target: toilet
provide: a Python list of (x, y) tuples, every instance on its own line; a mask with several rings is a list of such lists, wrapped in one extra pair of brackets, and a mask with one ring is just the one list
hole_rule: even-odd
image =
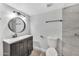
[(46, 56), (58, 56), (57, 50), (56, 49), (57, 45), (57, 41), (58, 39), (50, 36), (48, 37), (47, 38), (49, 48), (46, 50)]

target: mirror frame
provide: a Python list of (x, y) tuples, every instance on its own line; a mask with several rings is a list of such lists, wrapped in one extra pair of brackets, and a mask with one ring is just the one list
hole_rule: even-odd
[[(26, 25), (23, 19), (19, 17), (14, 17), (16, 18), (12, 18), (8, 23), (8, 26), (11, 31), (15, 33), (20, 33), (24, 31), (26, 27)], [(15, 19), (17, 19), (17, 18), (21, 19), (24, 25), (24, 27), (20, 32), (16, 32), (12, 30), (14, 29), (11, 29), (10, 24), (11, 21)]]

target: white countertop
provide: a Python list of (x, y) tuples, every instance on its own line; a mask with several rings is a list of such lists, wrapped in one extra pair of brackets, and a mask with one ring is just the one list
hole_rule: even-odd
[(25, 38), (31, 37), (33, 35), (26, 35), (18, 37), (15, 38), (3, 39), (3, 41), (9, 44), (11, 44), (18, 41), (23, 40)]

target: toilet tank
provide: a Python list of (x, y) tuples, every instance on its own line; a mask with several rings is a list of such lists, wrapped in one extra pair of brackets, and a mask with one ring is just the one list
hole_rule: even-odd
[(58, 38), (57, 37), (53, 37), (49, 36), (47, 37), (48, 45), (49, 47), (56, 48), (57, 46), (57, 42)]

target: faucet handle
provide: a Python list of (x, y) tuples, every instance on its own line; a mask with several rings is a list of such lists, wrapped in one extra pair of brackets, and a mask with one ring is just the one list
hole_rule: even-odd
[(13, 38), (17, 37), (17, 36), (16, 32), (12, 37)]

